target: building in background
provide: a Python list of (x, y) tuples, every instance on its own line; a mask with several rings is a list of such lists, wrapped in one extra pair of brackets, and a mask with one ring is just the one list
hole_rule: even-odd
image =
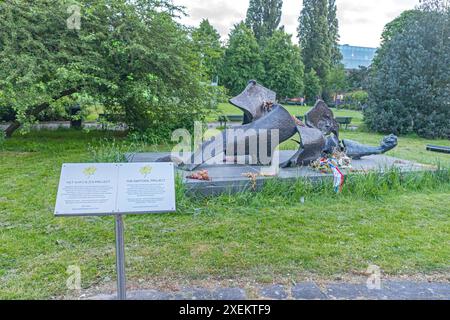
[(371, 65), (376, 53), (377, 48), (362, 47), (356, 46), (352, 46), (345, 44), (347, 45), (340, 45), (339, 48), (342, 54), (343, 58), (342, 62), (346, 70), (352, 70), (359, 69), (360, 66), (368, 67)]

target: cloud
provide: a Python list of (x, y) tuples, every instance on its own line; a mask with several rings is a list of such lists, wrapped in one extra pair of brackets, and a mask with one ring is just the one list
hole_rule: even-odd
[[(374, 47), (378, 46), (380, 41), (380, 37), (385, 24), (389, 22), (399, 15), (402, 11), (414, 8), (419, 2), (419, 0), (379, 0), (375, 1), (365, 0), (337, 0), (338, 12), (338, 16), (340, 24), (341, 43), (347, 43), (353, 45), (369, 46)], [(231, 28), (237, 23), (245, 18), (249, 0), (174, 0), (174, 4), (186, 6), (189, 17), (182, 18), (182, 23), (193, 26), (197, 26), (203, 18), (208, 18), (211, 23), (219, 32), (225, 41)], [(297, 34), (298, 19), (302, 6), (302, 0), (284, 0), (281, 24), (285, 26), (285, 30), (296, 38)]]

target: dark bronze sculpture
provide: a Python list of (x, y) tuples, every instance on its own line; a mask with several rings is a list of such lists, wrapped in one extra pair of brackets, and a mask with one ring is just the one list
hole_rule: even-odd
[(342, 143), (345, 151), (348, 156), (353, 159), (359, 159), (362, 157), (371, 155), (382, 154), (386, 152), (391, 150), (397, 146), (397, 138), (394, 134), (384, 137), (379, 147), (374, 147), (361, 144), (355, 141), (343, 139)]
[[(257, 164), (269, 165), (265, 161), (261, 161), (260, 151), (264, 150), (270, 158), (277, 146), (293, 137), (298, 133), (300, 137), (299, 149), (291, 159), (281, 165), (281, 167), (302, 166), (307, 166), (322, 156), (332, 153), (337, 150), (346, 152), (348, 156), (354, 159), (359, 159), (364, 156), (385, 153), (397, 146), (397, 137), (393, 135), (386, 136), (379, 147), (366, 146), (351, 140), (339, 141), (339, 126), (334, 117), (332, 110), (320, 99), (316, 104), (306, 115), (305, 124), (298, 121), (281, 105), (276, 104), (276, 93), (258, 84), (253, 79), (241, 94), (229, 101), (244, 112), (244, 122), (242, 126), (233, 128), (231, 132), (239, 132), (239, 134), (230, 134), (230, 130), (225, 130), (219, 135), (206, 142), (197, 150), (192, 155), (190, 164), (181, 164), (181, 167), (187, 170), (194, 170), (201, 165), (220, 153), (224, 153), (228, 156), (249, 156)], [(277, 130), (279, 139), (274, 143), (271, 136), (272, 130)], [(204, 150), (213, 150), (212, 154), (205, 154)], [(161, 159), (161, 161), (170, 161), (170, 159)], [(229, 150), (233, 150), (231, 155)]]

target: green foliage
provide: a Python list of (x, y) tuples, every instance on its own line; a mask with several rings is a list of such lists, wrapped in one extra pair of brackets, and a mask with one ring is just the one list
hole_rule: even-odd
[(340, 40), (339, 29), (339, 24), (337, 16), (337, 7), (336, 0), (328, 0), (328, 14), (327, 18), (328, 22), (328, 31), (331, 44), (331, 59), (332, 65), (337, 66), (340, 64), (343, 58), (340, 50), (338, 44)]
[(368, 90), (370, 78), (370, 75), (371, 69), (360, 65), (359, 69), (354, 70), (350, 70), (348, 75), (347, 78), (347, 82), (350, 90)]
[[(30, 3), (18, 0), (0, 2), (0, 50), (0, 105), (13, 109), (17, 120), (22, 123), (32, 123), (43, 111), (51, 109), (53, 102), (65, 96), (71, 95), (79, 91), (82, 84), (101, 82), (100, 78), (96, 80), (92, 69), (96, 69), (95, 60), (99, 57), (88, 41), (81, 41), (79, 34), (75, 31), (69, 31), (66, 26), (67, 12), (67, 5), (62, 1), (51, 1), (47, 0)], [(89, 21), (85, 21), (85, 28), (90, 29)]]
[(331, 71), (328, 76), (326, 81), (327, 85), (326, 87), (328, 92), (332, 95), (346, 91), (348, 87), (347, 78), (347, 76), (343, 65), (341, 64), (336, 64), (331, 70)]
[(213, 81), (219, 73), (223, 60), (224, 50), (222, 47), (220, 40), (220, 35), (207, 19), (203, 19), (200, 26), (192, 32), (192, 36), (196, 52), (200, 55), (201, 65), (204, 71), (205, 78), (210, 81)]
[(12, 107), (4, 106), (0, 106), (0, 122), (7, 122), (14, 121), (15, 119), (15, 113), (13, 108)]
[(0, 89), (0, 105), (13, 108), (19, 123), (25, 127), (36, 120), (41, 112), (54, 108), (60, 99), (67, 98), (80, 101), (80, 96), (89, 96), (99, 103), (103, 103), (106, 114), (117, 114), (117, 119), (126, 122), (132, 130), (144, 131), (150, 129), (156, 132), (161, 128), (171, 129), (180, 127), (204, 117), (206, 108), (209, 103), (210, 89), (202, 83), (203, 76), (200, 67), (200, 60), (187, 30), (174, 21), (173, 17), (178, 9), (165, 1), (145, 0), (128, 1), (124, 0), (78, 1), (82, 16), (80, 29), (67, 29), (68, 5), (64, 0), (26, 2), (19, 0), (13, 0), (0, 3), (0, 29), (5, 31), (0, 34)]
[(335, 5), (333, 0), (329, 5), (328, 0), (303, 0), (303, 8), (299, 20), (299, 26), (298, 30), (305, 68), (305, 70), (315, 69), (323, 87), (326, 87), (326, 82), (332, 67), (336, 53), (334, 49), (337, 45), (338, 37), (337, 20), (334, 8), (330, 6)]
[(416, 20), (420, 16), (421, 12), (418, 10), (406, 10), (401, 13), (399, 17), (396, 18), (392, 21), (385, 25), (381, 38), (382, 40), (382, 44), (386, 43), (393, 39), (397, 34), (402, 33), (410, 22)]
[(246, 87), (249, 80), (253, 79), (261, 81), (264, 77), (264, 67), (260, 53), (260, 48), (252, 31), (242, 22), (234, 26), (233, 30), (230, 33), (228, 46), (225, 52), (224, 62), (222, 74), (222, 82), (227, 89), (229, 90), (231, 95), (237, 95)]
[(249, 6), (245, 23), (253, 32), (259, 44), (263, 44), (266, 39), (272, 36), (273, 32), (277, 29), (279, 25), (281, 20), (283, 1), (281, 0), (250, 0)]
[(314, 69), (311, 69), (305, 76), (305, 96), (308, 103), (309, 104), (314, 104), (317, 98), (321, 96), (322, 88), (320, 82), (320, 80), (316, 73)]
[(386, 42), (380, 51), (377, 64), (373, 75), (369, 92), (369, 104), (365, 111), (365, 121), (370, 129), (381, 132), (401, 134), (413, 132), (425, 137), (450, 137), (450, 10), (436, 11), (422, 10), (420, 15), (415, 15), (415, 19), (406, 24), (402, 32), (395, 35), (391, 40)]
[(265, 70), (265, 74), (264, 85), (270, 88), (276, 92), (279, 98), (292, 97), (298, 97), (303, 91), (303, 83), (304, 67), (301, 59), (301, 55), (299, 47), (293, 44), (290, 35), (281, 30), (277, 30), (273, 34), (267, 41), (265, 46), (262, 51), (262, 58)]
[(344, 107), (347, 109), (354, 110), (362, 110), (362, 107), (367, 104), (368, 100), (368, 95), (367, 91), (359, 90), (357, 91), (350, 92), (345, 95), (345, 99), (344, 103), (345, 103)]
[(450, 169), (445, 169), (434, 171), (427, 171), (411, 173), (402, 173), (400, 169), (392, 168), (386, 168), (386, 172), (369, 172), (365, 174), (354, 174), (346, 175), (345, 186), (341, 194), (336, 194), (333, 187), (333, 183), (332, 179), (326, 179), (318, 181), (313, 181), (306, 179), (300, 179), (293, 183), (284, 181), (280, 179), (274, 179), (267, 181), (260, 192), (255, 192), (250, 188), (245, 192), (236, 196), (235, 194), (221, 197), (224, 198), (233, 197), (236, 205), (244, 206), (250, 206), (263, 201), (276, 195), (282, 202), (289, 203), (295, 202), (302, 197), (335, 198), (341, 198), (347, 196), (367, 199), (374, 198), (376, 199), (394, 192), (411, 192), (435, 190), (445, 191), (450, 188)]
[(118, 163), (127, 162), (126, 154), (130, 154), (138, 152), (144, 152), (146, 149), (148, 139), (141, 136), (143, 134), (135, 133), (126, 140), (119, 140), (115, 138), (106, 138), (100, 139), (92, 143), (88, 144), (88, 150), (90, 157), (89, 161), (97, 163)]
[(119, 142), (114, 139), (105, 139), (107, 138), (101, 140), (95, 144), (88, 144), (88, 150), (91, 157), (90, 161), (97, 163), (119, 163), (126, 162), (125, 154), (130, 151), (123, 143)]
[(380, 62), (380, 58), (384, 55), (383, 51), (386, 47), (386, 44), (393, 39), (396, 35), (400, 34), (407, 28), (408, 24), (412, 23), (419, 18), (421, 14), (420, 10), (407, 10), (403, 12), (399, 16), (385, 26), (381, 38), (381, 46), (378, 50), (377, 55), (376, 55), (372, 64), (375, 68)]

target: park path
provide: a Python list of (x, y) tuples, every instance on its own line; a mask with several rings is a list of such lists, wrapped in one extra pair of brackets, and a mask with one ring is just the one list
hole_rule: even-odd
[[(175, 292), (152, 290), (130, 291), (126, 297), (130, 300), (240, 300), (255, 299), (284, 300), (450, 300), (450, 283), (423, 282), (403, 281), (387, 281), (382, 283), (381, 289), (369, 289), (366, 284), (340, 283), (332, 283), (320, 286), (314, 282), (302, 282), (291, 286), (277, 285), (263, 286), (257, 289), (256, 293), (249, 294), (245, 289), (237, 287), (233, 288), (229, 288), (221, 287), (209, 289), (203, 288), (187, 287)], [(112, 300), (117, 297), (108, 293), (89, 297), (81, 297), (81, 299), (98, 300)]]

